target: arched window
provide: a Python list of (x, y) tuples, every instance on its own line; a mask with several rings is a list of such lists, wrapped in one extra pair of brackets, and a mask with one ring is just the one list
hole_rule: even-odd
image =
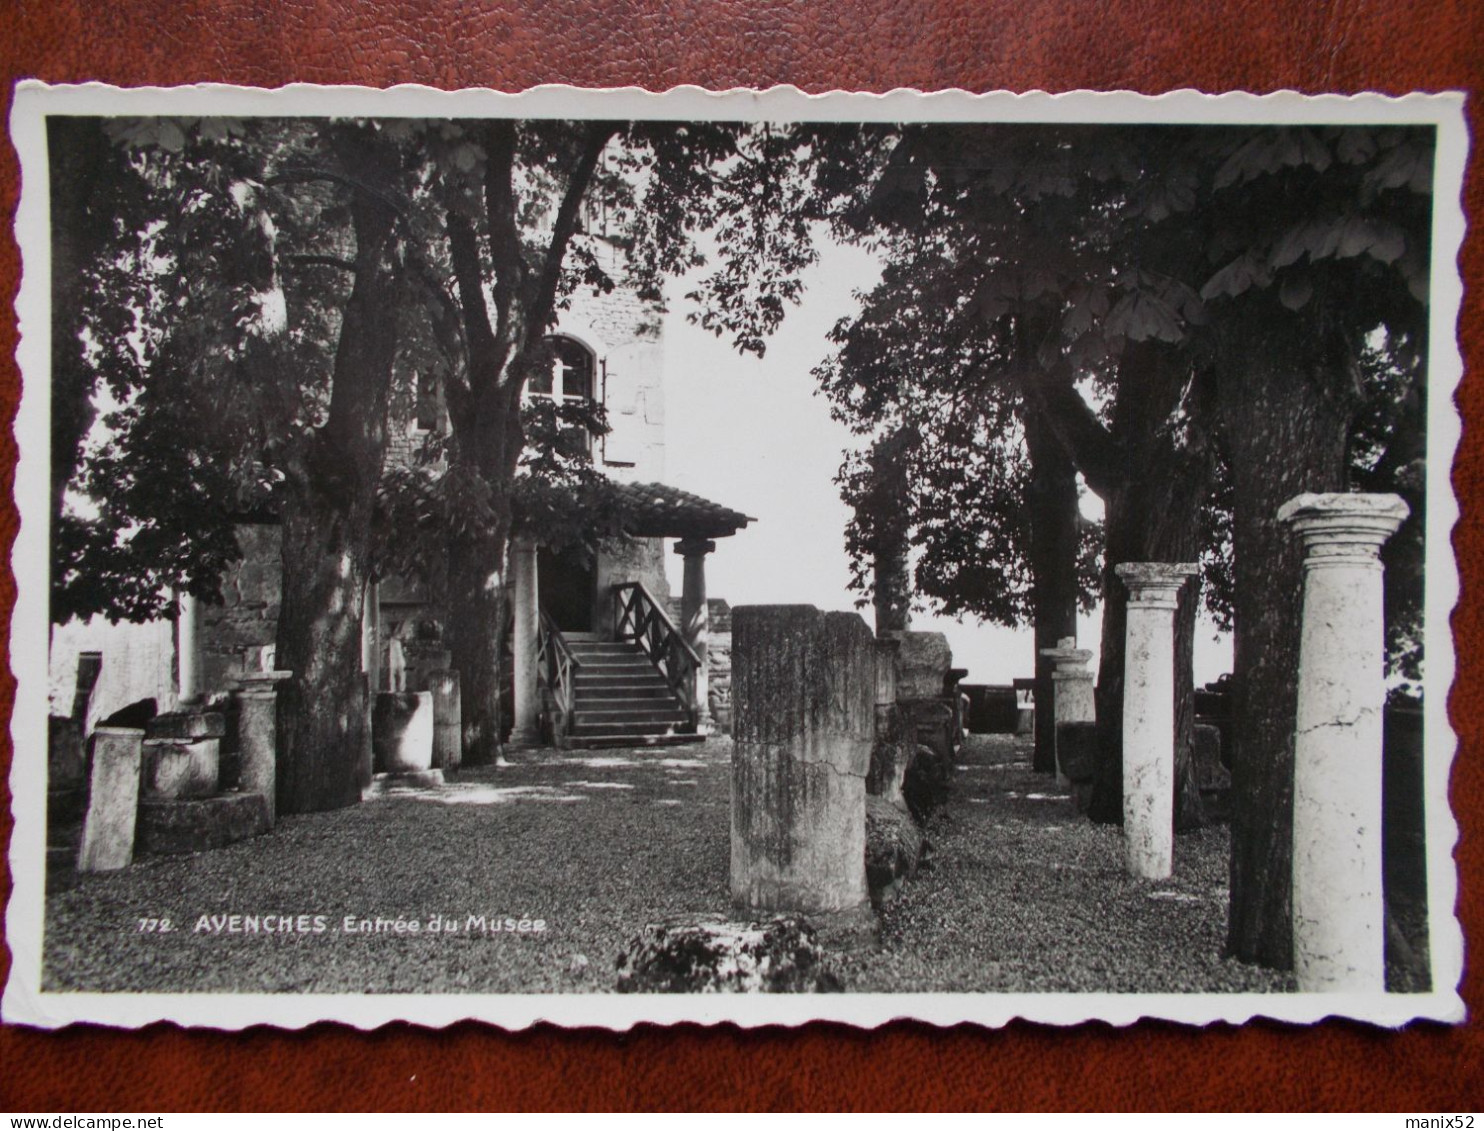
[[(546, 340), (552, 348), (552, 367), (532, 376), (528, 381), (527, 394), (529, 398), (553, 401), (559, 406), (568, 405), (576, 406), (589, 404), (596, 399), (595, 377), (596, 361), (592, 352), (576, 339), (554, 334)], [(582, 450), (590, 457), (592, 452), (592, 436), (584, 427), (581, 431), (580, 442)]]
[(533, 397), (543, 397), (556, 400), (560, 403), (587, 402), (594, 400), (594, 381), (595, 363), (593, 355), (584, 345), (574, 339), (561, 336), (554, 336), (548, 339), (553, 348), (554, 360), (551, 372), (539, 373), (531, 378), (527, 392)]

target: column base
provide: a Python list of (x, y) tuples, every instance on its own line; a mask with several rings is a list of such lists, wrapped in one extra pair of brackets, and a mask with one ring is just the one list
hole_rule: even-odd
[(507, 743), (509, 748), (528, 748), (539, 747), (543, 745), (542, 738), (538, 728), (534, 726), (526, 726), (524, 727), (517, 727), (513, 730)]

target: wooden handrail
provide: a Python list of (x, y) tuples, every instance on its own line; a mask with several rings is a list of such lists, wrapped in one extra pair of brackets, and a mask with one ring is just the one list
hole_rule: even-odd
[(572, 724), (575, 700), (575, 673), (582, 665), (563, 635), (546, 610), (542, 607), (539, 618), (537, 660), (538, 681), (549, 690), (562, 712), (560, 729), (554, 722), (551, 728), (553, 737), (559, 739)]
[(612, 585), (614, 597), (614, 635), (616, 640), (633, 640), (645, 653), (689, 711), (694, 723), (698, 712), (696, 678), (702, 663), (700, 656), (686, 640), (662, 607), (640, 582), (631, 581)]
[[(619, 595), (623, 590), (634, 589), (652, 609), (653, 615), (675, 639), (694, 664), (699, 666), (701, 662), (699, 655), (687, 641), (663, 608), (640, 582), (617, 583), (612, 587), (615, 595)], [(615, 614), (621, 614), (623, 607), (621, 602), (615, 605)], [(616, 618), (615, 628), (620, 630), (620, 623)]]

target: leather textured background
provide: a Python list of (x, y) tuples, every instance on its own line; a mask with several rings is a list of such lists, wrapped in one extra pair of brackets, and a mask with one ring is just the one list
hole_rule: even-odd
[[(0, 6), (3, 113), (16, 78), (142, 85), (215, 81), (271, 87), (294, 81), (520, 89), (539, 83), (721, 87), (791, 83), (807, 89), (1132, 89), (1152, 93), (1179, 88), (1403, 93), (1413, 89), (1484, 91), (1484, 3), (1251, 0), (1184, 5), (1125, 0), (1088, 5), (1055, 0), (673, 0), (357, 3), (346, 0), (5, 0)], [(1463, 994), (1475, 1019), (1461, 1028), (1422, 1024), (1397, 1033), (1337, 1021), (1304, 1028), (1262, 1023), (1197, 1030), (1147, 1022), (1122, 1031), (1097, 1023), (1067, 1031), (1019, 1024), (997, 1031), (897, 1023), (871, 1033), (824, 1025), (792, 1031), (646, 1027), (625, 1035), (546, 1028), (515, 1035), (472, 1023), (437, 1032), (396, 1025), (370, 1034), (324, 1024), (302, 1032), (196, 1033), (161, 1025), (136, 1033), (81, 1026), (57, 1033), (0, 1028), (0, 1110), (140, 1112), (195, 1109), (628, 1108), (1128, 1108), (1478, 1110), (1484, 1103), (1484, 983), (1477, 961), (1466, 970)], [(1464, 247), (1463, 351), (1469, 369), (1458, 399), (1469, 426), (1452, 475), (1465, 512), (1454, 536), (1465, 589), (1454, 619), (1460, 662), (1450, 704), (1461, 746), (1451, 799), (1460, 819), (1461, 921), (1477, 945), (1484, 936), (1484, 657), (1484, 538), (1477, 497), (1483, 482), (1484, 244), (1476, 228)], [(0, 547), (9, 547), (17, 521), (8, 501), (15, 454), (10, 425), (18, 398), (13, 300), (21, 268), (11, 231), (20, 180), (13, 149), (0, 148), (0, 421)], [(1467, 114), (1476, 143), (1464, 195), (1474, 225), (1484, 222), (1484, 169), (1477, 144), (1484, 115), (1476, 101)], [(0, 571), (0, 613), (13, 602), (13, 579)], [(0, 681), (0, 701), (7, 712), (15, 686), (7, 670)], [(8, 781), (9, 737), (0, 738), (0, 782)], [(9, 843), (8, 794), (3, 796), (0, 843)]]

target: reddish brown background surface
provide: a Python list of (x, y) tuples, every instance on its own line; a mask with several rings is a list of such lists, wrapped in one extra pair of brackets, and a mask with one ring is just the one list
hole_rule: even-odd
[[(0, 100), (7, 118), (14, 79), (142, 85), (215, 81), (264, 86), (300, 81), (386, 86), (405, 81), (514, 90), (545, 82), (649, 87), (795, 84), (806, 89), (1139, 89), (1358, 91), (1464, 90), (1474, 137), (1484, 123), (1484, 3), (1474, 0), (1434, 3), (1214, 2), (1191, 6), (1132, 0), (1089, 5), (1056, 0), (779, 0), (767, 4), (704, 0), (352, 3), (347, 0), (0, 0)], [(648, 1027), (627, 1035), (545, 1029), (514, 1035), (470, 1023), (439, 1033), (399, 1025), (369, 1034), (323, 1024), (303, 1032), (193, 1033), (162, 1025), (135, 1033), (80, 1026), (56, 1034), (0, 1027), (0, 1110), (145, 1112), (176, 1109), (649, 1108), (1249, 1108), (1456, 1111), (1484, 1108), (1484, 982), (1476, 962), (1466, 970), (1462, 993), (1475, 1020), (1459, 1028), (1422, 1024), (1397, 1033), (1334, 1021), (1305, 1029), (1265, 1023), (1201, 1031), (1148, 1022), (1123, 1031), (1097, 1024), (1066, 1031), (1020, 1024), (998, 1032), (897, 1023), (872, 1033), (821, 1025), (794, 1031)], [(1483, 480), (1484, 242), (1475, 231), (1461, 256), (1466, 292), (1461, 331), (1467, 373), (1458, 399), (1468, 426), (1452, 476), (1465, 513), (1455, 535), (1464, 598), (1454, 618), (1460, 666), (1450, 705), (1461, 742), (1451, 793), (1460, 824), (1461, 922), (1475, 942), (1484, 937), (1484, 652), (1484, 544), (1475, 497)], [(19, 393), (12, 306), (20, 268), (11, 232), (19, 180), (14, 151), (0, 148), (0, 496), (8, 500), (15, 450), (10, 429)], [(1464, 197), (1473, 224), (1484, 222), (1484, 165), (1475, 146)], [(0, 510), (0, 548), (14, 537), (15, 513)], [(0, 842), (9, 843), (8, 792), (0, 798)], [(0, 575), (0, 614), (11, 608), (13, 580)], [(15, 683), (3, 673), (0, 701), (8, 712)], [(9, 737), (0, 737), (0, 771), (9, 767)]]

